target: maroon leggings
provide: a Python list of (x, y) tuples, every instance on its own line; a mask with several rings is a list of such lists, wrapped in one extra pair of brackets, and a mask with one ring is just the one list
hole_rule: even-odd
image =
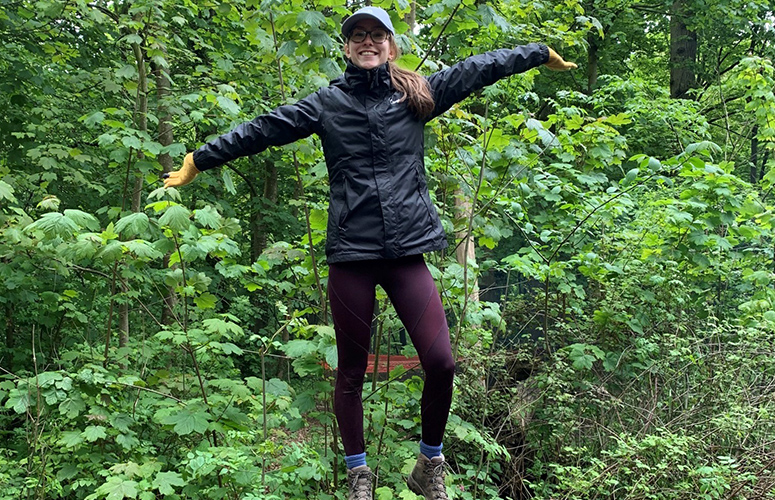
[(398, 259), (364, 261), (330, 264), (328, 290), (336, 334), (338, 354), (338, 372), (336, 380), (334, 409), (339, 426), (346, 456), (364, 453), (362, 389), (367, 363), (375, 300), (375, 287), (380, 284), (386, 292), (417, 350), (425, 375), (425, 382), (421, 400), (422, 440), (426, 445), (437, 446), (441, 444), (451, 404), (455, 363), (452, 355), (448, 327), (438, 291), (421, 254)]

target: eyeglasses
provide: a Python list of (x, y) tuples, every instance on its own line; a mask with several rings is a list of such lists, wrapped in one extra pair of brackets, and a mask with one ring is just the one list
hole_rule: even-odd
[(364, 41), (368, 35), (370, 36), (373, 43), (378, 44), (382, 43), (389, 37), (389, 33), (386, 29), (378, 28), (371, 31), (360, 30), (355, 30), (351, 32), (349, 36), (349, 40), (355, 43), (360, 43)]

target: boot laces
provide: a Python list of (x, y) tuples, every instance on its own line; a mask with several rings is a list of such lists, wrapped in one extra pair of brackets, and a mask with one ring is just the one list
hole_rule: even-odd
[(355, 499), (371, 500), (371, 484), (373, 473), (369, 470), (364, 470), (348, 474), (348, 478), (350, 482), (350, 498)]
[(449, 467), (446, 461), (435, 463), (430, 461), (425, 464), (424, 473), (428, 477), (428, 481), (431, 486), (432, 493), (435, 499), (440, 500), (447, 500), (450, 498), (447, 495), (444, 481), (445, 477), (445, 472)]

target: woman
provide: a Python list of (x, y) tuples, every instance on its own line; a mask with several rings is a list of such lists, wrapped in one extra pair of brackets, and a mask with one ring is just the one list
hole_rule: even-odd
[(361, 393), (367, 362), (376, 284), (383, 286), (412, 340), (426, 375), (421, 404), (422, 436), (417, 464), (406, 480), (410, 490), (429, 499), (445, 499), (442, 441), (452, 397), (454, 364), (446, 319), (438, 291), (424, 261), (423, 253), (444, 249), (448, 241), (429, 196), (424, 173), (423, 125), (473, 92), (504, 77), (542, 65), (558, 70), (576, 68), (544, 45), (534, 44), (476, 55), (426, 78), (399, 68), (393, 62), (399, 55), (394, 29), (387, 11), (367, 6), (344, 20), (341, 33), (347, 41), (343, 51), (348, 60), (346, 72), (326, 87), (292, 105), (283, 106), (242, 125), (185, 156), (182, 170), (169, 174), (164, 187), (182, 186), (192, 181), (198, 173), (238, 158), (315, 134), (321, 138), (329, 175), (330, 197), (326, 249), (329, 272), (328, 291), (337, 339), (338, 361), (334, 408), (341, 433), (347, 466), (350, 499), (371, 499), (372, 473), (366, 464)]

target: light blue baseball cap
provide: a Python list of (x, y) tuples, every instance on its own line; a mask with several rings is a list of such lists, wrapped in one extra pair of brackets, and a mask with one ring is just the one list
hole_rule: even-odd
[(391, 34), (396, 34), (389, 16), (387, 12), (379, 7), (368, 6), (360, 9), (347, 18), (342, 25), (342, 34), (345, 38), (357, 23), (357, 22), (366, 18), (370, 18), (374, 19), (383, 25)]

